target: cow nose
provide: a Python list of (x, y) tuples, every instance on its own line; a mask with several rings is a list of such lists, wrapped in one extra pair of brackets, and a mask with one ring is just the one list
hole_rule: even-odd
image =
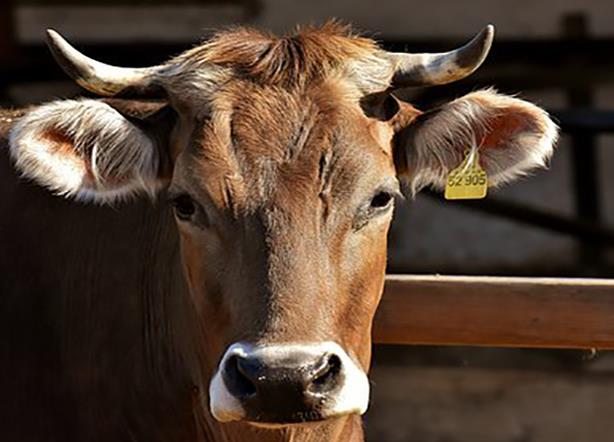
[(316, 357), (299, 353), (294, 355), (288, 354), (281, 358), (265, 358), (260, 355), (234, 355), (226, 360), (223, 373), (223, 378), (230, 393), (243, 401), (254, 402), (283, 401), (287, 403), (294, 401), (298, 405), (315, 405), (325, 396), (334, 392), (340, 385), (342, 369), (342, 362), (338, 355), (331, 353), (326, 353)]
[(367, 408), (369, 392), (368, 380), (365, 373), (337, 343), (328, 342), (320, 344), (311, 344), (254, 346), (244, 343), (233, 344), (226, 352), (210, 385), (210, 410), (219, 421), (243, 420), (260, 423), (283, 424), (320, 420), (341, 415), (357, 413), (362, 414)]

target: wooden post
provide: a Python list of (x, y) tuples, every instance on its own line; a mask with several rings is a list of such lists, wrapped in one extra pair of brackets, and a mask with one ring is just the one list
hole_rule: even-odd
[(4, 77), (3, 72), (12, 67), (16, 62), (16, 53), (17, 55), (14, 22), (14, 4), (13, 0), (0, 0), (0, 105), (3, 106), (10, 104), (10, 100), (7, 96), (7, 83)]
[[(601, 220), (599, 173), (597, 158), (598, 150), (596, 134), (590, 131), (576, 131), (571, 134), (573, 178), (576, 209), (577, 217), (582, 221), (599, 224)], [(589, 38), (589, 30), (586, 16), (580, 12), (563, 16), (563, 31), (564, 37), (569, 43), (572, 48), (578, 43)], [(579, 243), (578, 257), (582, 267), (587, 274), (591, 274), (604, 267), (604, 249), (597, 244)], [(594, 95), (590, 82), (586, 81), (567, 90), (569, 105), (575, 109), (592, 109), (594, 105)], [(571, 55), (567, 62), (577, 67), (586, 64), (586, 59), (576, 51), (571, 50)]]
[(16, 51), (14, 19), (14, 4), (13, 0), (2, 0), (0, 3), (0, 67), (12, 62)]

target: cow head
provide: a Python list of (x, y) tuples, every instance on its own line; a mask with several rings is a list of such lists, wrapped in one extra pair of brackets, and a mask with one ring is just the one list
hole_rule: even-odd
[[(551, 153), (557, 130), (544, 111), (524, 101), (487, 90), (475, 92), (425, 113), (396, 99), (391, 92), (398, 87), (444, 84), (467, 76), (482, 63), (490, 47), (494, 30), (489, 26), (460, 50), (438, 54), (404, 54), (384, 52), (371, 40), (355, 36), (334, 24), (279, 38), (244, 29), (224, 32), (162, 65), (132, 70), (105, 65), (80, 54), (57, 34), (49, 31), (50, 48), (61, 65), (79, 84), (94, 93), (124, 100), (66, 100), (40, 106), (28, 111), (11, 132), (11, 155), (21, 172), (61, 195), (98, 203), (114, 203), (137, 192), (164, 193), (174, 211), (181, 244), (183, 268), (191, 300), (209, 337), (208, 356), (218, 364), (210, 375), (210, 410), (219, 421), (241, 420), (264, 424), (287, 424), (365, 412), (368, 403), (371, 324), (383, 287), (386, 258), (386, 238), (401, 178), (414, 193), (424, 186), (443, 187), (449, 171), (461, 164), (465, 148), (476, 147), (493, 186), (543, 164)], [(158, 98), (157, 102), (124, 101), (126, 97), (142, 99)], [(138, 113), (127, 110), (130, 106), (149, 110)]]

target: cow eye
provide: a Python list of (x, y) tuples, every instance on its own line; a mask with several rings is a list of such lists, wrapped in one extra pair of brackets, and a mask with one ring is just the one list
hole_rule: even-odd
[(383, 209), (389, 206), (392, 202), (395, 196), (389, 192), (385, 191), (380, 191), (373, 197), (370, 204), (372, 209)]
[(390, 212), (388, 211), (393, 205), (394, 198), (398, 194), (391, 190), (379, 190), (367, 201), (360, 208), (354, 221), (354, 229), (359, 230), (368, 224), (370, 220)]
[(186, 194), (180, 194), (172, 199), (172, 203), (174, 211), (176, 215), (180, 220), (187, 221), (191, 219), (194, 214), (196, 210), (196, 206), (194, 202), (190, 196)]

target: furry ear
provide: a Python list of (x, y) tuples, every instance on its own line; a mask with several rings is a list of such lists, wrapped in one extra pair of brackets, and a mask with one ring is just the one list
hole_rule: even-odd
[(10, 131), (10, 152), (17, 168), (25, 176), (61, 195), (73, 197), (80, 200), (109, 203), (126, 198), (140, 191), (155, 193), (160, 186), (158, 175), (161, 160), (156, 138), (146, 132), (145, 125), (140, 127), (106, 102), (94, 100), (64, 100), (39, 106), (26, 113)]
[(449, 172), (460, 165), (467, 149), (478, 148), (481, 166), (487, 173), (490, 185), (495, 186), (527, 173), (532, 169), (546, 165), (558, 136), (558, 129), (544, 110), (528, 102), (488, 90), (484, 90), (468, 94), (439, 108), (421, 115), (396, 135), (397, 167), (401, 176), (408, 181), (411, 191), (415, 193), (427, 185), (440, 190), (445, 187)]

